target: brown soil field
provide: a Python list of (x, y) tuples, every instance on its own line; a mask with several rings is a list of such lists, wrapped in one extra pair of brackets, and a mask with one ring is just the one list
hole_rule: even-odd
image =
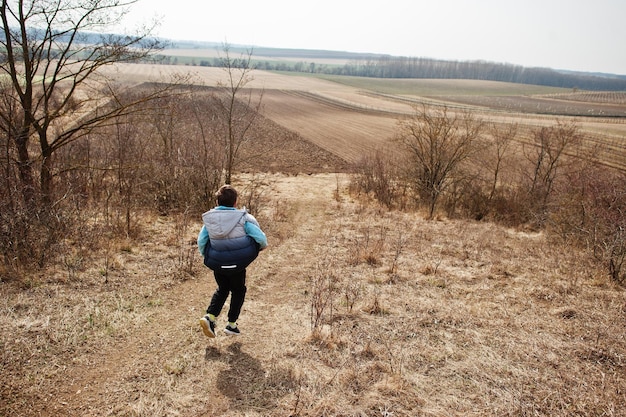
[(286, 128), (299, 133), (302, 137), (344, 159), (349, 162), (355, 162), (364, 155), (382, 146), (392, 137), (396, 122), (394, 118), (383, 115), (348, 108), (332, 101), (320, 101), (308, 94), (302, 94), (296, 91), (274, 90), (266, 90), (263, 97), (264, 109), (265, 116)]
[[(218, 318), (219, 335), (214, 340), (204, 336), (198, 323), (216, 286), (209, 270), (204, 267), (195, 241), (202, 222), (199, 216), (144, 213), (140, 235), (132, 239), (119, 239), (84, 259), (79, 270), (60, 264), (42, 271), (23, 271), (19, 279), (0, 272), (0, 416), (173, 416), (286, 417), (357, 416), (361, 417), (526, 416), (626, 416), (626, 291), (610, 281), (605, 272), (583, 253), (550, 240), (546, 235), (478, 222), (437, 219), (427, 222), (420, 213), (388, 211), (364, 197), (350, 194), (347, 161), (355, 161), (362, 153), (389, 144), (398, 115), (412, 111), (406, 101), (319, 79), (258, 72), (251, 87), (264, 91), (264, 128), (275, 133), (270, 152), (248, 150), (259, 158), (236, 178), (235, 187), (257, 187), (259, 199), (254, 212), (271, 244), (247, 270), (248, 293), (239, 323), (243, 335), (231, 338), (222, 333), (225, 313)], [(129, 65), (112, 68), (109, 74), (133, 83), (166, 79), (181, 68)], [(623, 160), (624, 124), (583, 120), (580, 127), (600, 140), (615, 139), (615, 153)], [(528, 127), (552, 122), (554, 118), (484, 109), (484, 115), (499, 121), (518, 121)], [(216, 69), (194, 68), (197, 83), (213, 85), (224, 73)]]
[(451, 102), (482, 106), (498, 110), (504, 110), (514, 112), (540, 114), (558, 116), (579, 116), (589, 118), (593, 117), (612, 118), (626, 118), (626, 105), (622, 103), (579, 101), (548, 97), (492, 96), (446, 96)]
[[(626, 169), (626, 105), (622, 103), (623, 97), (618, 94), (563, 93), (568, 90), (485, 81), (455, 80), (377, 80), (365, 81), (347, 77), (340, 83), (305, 75), (272, 73), (264, 71), (253, 71), (253, 79), (246, 87), (263, 91), (263, 112), (266, 117), (314, 144), (349, 162), (353, 162), (373, 149), (389, 147), (398, 119), (413, 112), (412, 106), (421, 104), (444, 105), (461, 110), (469, 109), (482, 119), (498, 123), (518, 123), (524, 131), (554, 124), (557, 119), (575, 122), (589, 142), (609, 165)], [(108, 69), (108, 75), (127, 82), (166, 81), (173, 75), (188, 72), (197, 84), (212, 86), (225, 81), (225, 72), (219, 68), (131, 64), (123, 64)]]

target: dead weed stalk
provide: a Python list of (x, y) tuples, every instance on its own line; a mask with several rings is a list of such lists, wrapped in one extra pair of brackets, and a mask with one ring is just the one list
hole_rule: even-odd
[(311, 303), (310, 307), (311, 325), (311, 330), (315, 333), (320, 331), (321, 326), (325, 323), (332, 323), (334, 312), (334, 301), (339, 289), (339, 280), (335, 271), (338, 266), (338, 261), (335, 256), (331, 255), (318, 261), (312, 274), (309, 279), (310, 285)]
[(373, 266), (381, 264), (381, 257), (385, 248), (388, 228), (386, 225), (381, 225), (378, 229), (378, 235), (374, 236), (372, 234), (372, 230), (370, 226), (365, 227), (361, 234), (352, 240), (351, 245), (348, 250), (348, 263), (350, 266), (354, 266), (364, 263)]

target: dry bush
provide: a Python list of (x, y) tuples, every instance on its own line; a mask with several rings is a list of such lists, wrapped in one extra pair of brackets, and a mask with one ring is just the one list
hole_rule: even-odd
[(538, 227), (543, 227), (550, 213), (550, 208), (556, 187), (563, 177), (563, 173), (567, 171), (570, 166), (581, 162), (576, 159), (568, 156), (576, 155), (579, 151), (582, 138), (577, 125), (572, 122), (564, 122), (557, 120), (554, 125), (534, 129), (531, 133), (530, 143), (524, 145), (522, 150), (526, 164), (523, 166), (522, 177), (520, 181), (520, 186), (532, 220)]
[(159, 212), (163, 214), (187, 208), (196, 213), (201, 213), (208, 204), (212, 204), (214, 200), (213, 195), (223, 182), (224, 152), (222, 144), (215, 139), (221, 128), (220, 123), (212, 117), (214, 104), (209, 90), (193, 89), (189, 91), (184, 91), (179, 95), (161, 99), (157, 104), (157, 116), (146, 120), (143, 125), (142, 135), (150, 140), (151, 146), (146, 158), (145, 172), (147, 183), (143, 190), (145, 204), (152, 203)]
[(473, 177), (461, 177), (454, 181), (442, 198), (443, 202), (442, 206), (449, 218), (453, 218), (457, 217), (477, 220), (481, 220), (488, 216), (491, 209), (490, 202), (486, 193), (482, 182)]
[(399, 120), (395, 139), (401, 148), (407, 155), (408, 163), (405, 167), (410, 183), (419, 198), (420, 203), (425, 205), (428, 210), (428, 217), (433, 218), (440, 199), (462, 176), (460, 172), (462, 167), (479, 149), (480, 137), (484, 128), (484, 122), (474, 114), (469, 112), (450, 111), (446, 106), (440, 107), (428, 107), (422, 104), (422, 108), (414, 106), (414, 113), (409, 117)]
[(335, 304), (337, 295), (339, 292), (339, 279), (335, 271), (337, 270), (337, 259), (330, 255), (318, 261), (315, 269), (309, 278), (310, 286), (310, 305), (311, 331), (315, 334), (319, 334), (323, 325), (327, 323), (332, 323), (336, 308)]
[(626, 284), (626, 174), (603, 166), (586, 165), (568, 172), (567, 179), (560, 187), (554, 209), (550, 217), (549, 230), (567, 244), (583, 248), (602, 263), (610, 277), (617, 283)]
[(14, 278), (18, 277), (20, 269), (40, 268), (48, 264), (50, 260), (59, 260), (58, 248), (62, 245), (62, 241), (67, 234), (68, 222), (70, 214), (65, 212), (67, 201), (62, 199), (55, 205), (49, 209), (45, 209), (36, 202), (41, 199), (34, 194), (34, 190), (30, 190), (31, 200), (27, 201), (23, 197), (18, 166), (15, 162), (17, 158), (16, 151), (7, 134), (2, 136), (0, 144), (2, 148), (2, 155), (0, 159), (0, 172), (2, 172), (2, 186), (0, 186), (0, 253), (2, 257), (3, 271), (1, 279)]
[(23, 207), (15, 207), (11, 209), (4, 209), (0, 215), (0, 220), (2, 224), (2, 251), (5, 265), (12, 269), (18, 269), (22, 267), (31, 268), (40, 268), (52, 261), (58, 260), (60, 255), (59, 251), (63, 244), (63, 239), (68, 237), (69, 216), (62, 210), (58, 211), (44, 210), (34, 212)]
[[(108, 247), (107, 239), (129, 238), (135, 239), (141, 236), (145, 212), (156, 211), (162, 215), (184, 213), (199, 215), (214, 203), (214, 193), (223, 183), (223, 145), (214, 139), (223, 125), (213, 117), (215, 104), (211, 89), (181, 88), (174, 94), (153, 101), (133, 114), (122, 115), (108, 125), (57, 151), (54, 165), (56, 185), (51, 206), (32, 204), (28, 207), (20, 198), (16, 167), (10, 157), (3, 160), (2, 168), (6, 175), (7, 192), (2, 192), (0, 204), (4, 209), (2, 253), (7, 270), (17, 270), (20, 266), (53, 263), (60, 260), (72, 275), (84, 255), (72, 253), (83, 251), (82, 247), (92, 243), (103, 248)], [(255, 210), (263, 203), (258, 188), (252, 184), (243, 190), (248, 208)], [(259, 135), (255, 146), (262, 148), (264, 136)], [(129, 99), (138, 92), (130, 88), (126, 93)], [(256, 125), (251, 127), (252, 134), (268, 132), (258, 130)], [(4, 143), (8, 156), (14, 151)], [(89, 236), (90, 230), (98, 234), (98, 239)], [(66, 251), (62, 246), (75, 248)]]
[(79, 170), (66, 170), (59, 173), (61, 181), (53, 195), (54, 201), (53, 205), (42, 204), (37, 198), (27, 204), (20, 198), (21, 194), (16, 184), (7, 179), (12, 185), (8, 193), (2, 193), (0, 203), (0, 250), (4, 266), (9, 274), (16, 278), (23, 274), (28, 275), (28, 271), (47, 267), (58, 263), (66, 270), (70, 278), (74, 277), (76, 272), (84, 269), (90, 260), (91, 252), (103, 243), (103, 225), (99, 222), (97, 213), (90, 205), (86, 189), (90, 180)]
[(399, 168), (403, 165), (399, 158), (390, 153), (384, 153), (380, 150), (372, 154), (364, 156), (353, 166), (354, 173), (351, 180), (350, 189), (353, 194), (363, 194), (367, 196), (371, 196), (381, 204), (388, 208), (396, 207), (399, 208), (407, 207), (406, 197), (408, 184), (401, 180)]
[(358, 280), (352, 280), (352, 279), (345, 283), (344, 283), (342, 288), (343, 294), (345, 301), (345, 305), (348, 313), (352, 312), (356, 303), (360, 301), (364, 290), (362, 283), (358, 282)]
[[(429, 217), (433, 217), (436, 202), (440, 201), (447, 217), (495, 221), (501, 224), (542, 231), (553, 212), (561, 210), (563, 206), (575, 208), (579, 203), (573, 200), (565, 202), (556, 192), (569, 187), (567, 176), (583, 163), (594, 158), (580, 146), (582, 139), (577, 124), (557, 120), (550, 126), (523, 131), (516, 125), (491, 125), (483, 132), (484, 125), (478, 120), (451, 115), (444, 111), (433, 116), (424, 109), (400, 126), (399, 133), (404, 145), (414, 156), (412, 161), (401, 162), (390, 154), (380, 152), (365, 157), (356, 165), (350, 188), (353, 195), (369, 195), (387, 208), (410, 208), (406, 201), (413, 199), (419, 204), (429, 202)], [(610, 248), (601, 250), (609, 254), (607, 260), (612, 275), (619, 275), (623, 261), (619, 235), (611, 243), (605, 242)], [(449, 169), (439, 174), (430, 172), (429, 166), (448, 165), (449, 153), (456, 153), (460, 156), (451, 160)], [(365, 245), (354, 245), (353, 250), (354, 263), (361, 262)], [(433, 182), (436, 176), (443, 185), (423, 185), (421, 194), (413, 186), (416, 181)], [(452, 129), (448, 136), (438, 136), (435, 126), (444, 125)], [(398, 164), (405, 167), (417, 164), (417, 170), (405, 170), (405, 176), (398, 173)], [(432, 195), (424, 194), (430, 187), (438, 190)], [(431, 159), (427, 158), (429, 149), (433, 149)], [(465, 128), (468, 136), (462, 136)]]
[(268, 197), (264, 194), (268, 192), (268, 185), (260, 175), (252, 175), (238, 181), (241, 185), (238, 190), (239, 195), (238, 202), (239, 205), (245, 207), (250, 213), (259, 213), (265, 210), (265, 206), (267, 203)]
[(373, 231), (368, 224), (361, 229), (350, 241), (348, 249), (348, 264), (354, 266), (363, 263), (373, 266), (379, 265), (381, 261), (381, 255), (385, 249), (388, 227), (383, 226)]

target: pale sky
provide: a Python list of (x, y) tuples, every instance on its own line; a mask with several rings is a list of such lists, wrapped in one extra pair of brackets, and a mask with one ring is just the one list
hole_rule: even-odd
[(255, 47), (295, 48), (377, 53), (416, 57), (457, 60), (481, 60), (535, 67), (610, 73), (626, 75), (626, 0), (334, 0), (290, 1), (286, 0), (139, 0), (127, 16), (127, 27), (157, 18), (161, 23), (154, 35), (177, 40), (197, 40)]

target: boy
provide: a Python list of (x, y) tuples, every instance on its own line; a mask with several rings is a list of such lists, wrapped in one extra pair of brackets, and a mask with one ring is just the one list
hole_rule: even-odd
[(230, 307), (228, 313), (228, 324), (224, 330), (227, 335), (239, 335), (240, 331), (236, 323), (243, 305), (247, 288), (245, 284), (246, 268), (258, 255), (259, 251), (267, 248), (267, 238), (254, 217), (245, 210), (236, 209), (238, 194), (236, 190), (229, 185), (223, 185), (216, 194), (218, 206), (210, 210), (202, 215), (204, 224), (198, 236), (198, 248), (204, 258), (204, 264), (213, 270), (215, 279), (218, 286), (206, 311), (206, 315), (199, 321), (205, 335), (211, 338), (215, 337), (216, 318), (220, 313), (229, 294), (231, 294)]

